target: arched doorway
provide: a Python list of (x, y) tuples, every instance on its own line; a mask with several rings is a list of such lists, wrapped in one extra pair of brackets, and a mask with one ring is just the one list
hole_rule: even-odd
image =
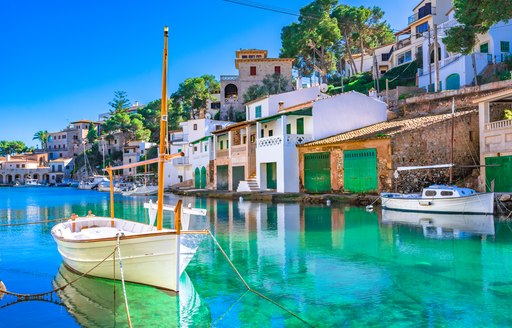
[(43, 181), (41, 182), (48, 183), (49, 179), (49, 174), (43, 174), (42, 177)]
[(194, 184), (195, 188), (200, 188), (200, 171), (198, 167), (197, 166), (194, 172)]
[(21, 179), (21, 175), (20, 174), (16, 174), (14, 177), (15, 182), (18, 181), (18, 182), (22, 182)]
[(459, 74), (450, 74), (446, 79), (446, 90), (456, 90), (460, 89), (460, 78)]
[(238, 89), (236, 85), (232, 84), (228, 84), (227, 86), (226, 84), (224, 95), (225, 93), (225, 98), (238, 98)]
[(39, 174), (35, 174), (31, 177), (34, 179), (36, 179), (39, 183), (40, 178)]
[(6, 182), (7, 184), (11, 184), (15, 181), (13, 181), (13, 176), (11, 175), (6, 175)]
[(0, 175), (0, 184), (4, 184), (4, 179), (3, 175)]
[(206, 168), (203, 166), (201, 169), (201, 177), (200, 186), (202, 189), (206, 188), (206, 183), (207, 177)]

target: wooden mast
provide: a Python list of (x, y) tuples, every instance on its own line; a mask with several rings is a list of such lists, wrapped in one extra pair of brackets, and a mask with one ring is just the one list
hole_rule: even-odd
[(168, 27), (164, 26), (164, 43), (163, 58), (162, 81), (161, 113), (160, 128), (159, 160), (158, 163), (158, 192), (157, 215), (157, 230), (162, 230), (163, 226), (163, 210), (164, 188), (164, 165), (167, 140), (167, 122), (168, 118), (167, 109), (167, 68), (168, 51), (167, 47), (168, 39)]
[(452, 107), (451, 126), (451, 135), (450, 156), (450, 164), (453, 166), (450, 166), (449, 171), (449, 184), (452, 185), (453, 181), (453, 174), (454, 154), (454, 127), (455, 107), (455, 101), (453, 97), (452, 103)]

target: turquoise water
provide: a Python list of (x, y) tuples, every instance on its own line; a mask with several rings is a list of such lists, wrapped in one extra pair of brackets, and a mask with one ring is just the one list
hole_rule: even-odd
[[(512, 223), (486, 217), (392, 215), (378, 211), (368, 213), (363, 208), (309, 206), (185, 199), (185, 203), (208, 209), (208, 218), (210, 227), (229, 256), (250, 285), (298, 314), (306, 321), (317, 327), (392, 327), (422, 326), (433, 327), (512, 326)], [(254, 294), (248, 293), (212, 241), (207, 238), (181, 278), (182, 290), (179, 297), (150, 287), (128, 284), (127, 291), (134, 327), (235, 327), (304, 327), (304, 323)], [(105, 279), (85, 278), (54, 296), (55, 303), (31, 301), (9, 305), (14, 300), (6, 295), (0, 302), (0, 327), (72, 327), (76, 326), (99, 327), (127, 326), (121, 288), (118, 282), (114, 296), (114, 282)], [(0, 277), (10, 291), (30, 293), (47, 291), (63, 284), (77, 276), (61, 267), (61, 259), (50, 233), (52, 223), (0, 228)], [(60, 218), (75, 213), (82, 215), (91, 210), (97, 215), (108, 215), (108, 195), (92, 191), (81, 191), (65, 188), (0, 188), (0, 224)], [(139, 221), (147, 220), (141, 204), (149, 198), (116, 196), (116, 216), (126, 218), (137, 216)], [(171, 198), (167, 201), (174, 204), (177, 199)]]

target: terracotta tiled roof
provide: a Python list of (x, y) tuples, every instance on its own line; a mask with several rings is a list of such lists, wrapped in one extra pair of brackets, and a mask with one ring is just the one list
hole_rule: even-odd
[[(302, 146), (314, 146), (325, 145), (349, 141), (358, 141), (376, 139), (382, 139), (389, 138), (395, 135), (408, 131), (419, 129), (451, 119), (452, 114), (440, 114), (408, 119), (402, 119), (378, 123), (373, 125), (343, 133), (330, 137), (303, 144)], [(477, 113), (476, 109), (468, 111), (462, 111), (455, 114), (455, 118)]]

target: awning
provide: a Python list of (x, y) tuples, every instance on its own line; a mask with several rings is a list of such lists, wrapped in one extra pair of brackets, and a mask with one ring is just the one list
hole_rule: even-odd
[(301, 110), (292, 111), (283, 113), (281, 113), (258, 120), (261, 123), (265, 123), (273, 121), (278, 119), (282, 116), (284, 115), (289, 116), (312, 116), (312, 107), (308, 107), (310, 108), (299, 109)]
[(209, 140), (210, 139), (214, 137), (210, 136), (206, 136), (202, 138), (194, 141), (189, 144), (195, 144), (199, 143), (203, 141)]

